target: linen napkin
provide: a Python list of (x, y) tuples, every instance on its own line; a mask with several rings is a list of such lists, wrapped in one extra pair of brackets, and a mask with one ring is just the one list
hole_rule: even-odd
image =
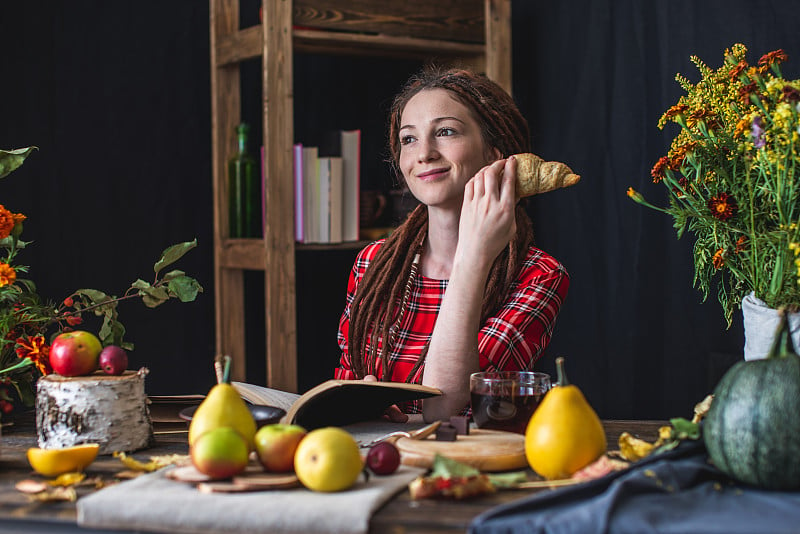
[[(224, 532), (229, 533), (362, 533), (368, 531), (370, 518), (375, 511), (422, 473), (423, 469), (401, 465), (397, 472), (388, 476), (371, 476), (367, 482), (361, 477), (351, 489), (336, 493), (316, 493), (303, 488), (235, 493), (201, 493), (191, 484), (174, 481), (165, 477), (166, 469), (114, 485), (82, 498), (77, 502), (78, 524), (83, 527), (200, 534)], [(358, 441), (366, 442), (379, 435), (398, 430), (412, 430), (424, 425), (375, 422), (347, 427)]]

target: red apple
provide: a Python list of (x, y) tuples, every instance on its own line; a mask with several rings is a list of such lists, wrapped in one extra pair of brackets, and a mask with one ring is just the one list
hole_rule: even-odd
[(102, 349), (99, 356), (99, 363), (100, 369), (107, 374), (112, 375), (120, 375), (127, 369), (128, 361), (127, 353), (121, 347), (114, 345), (109, 345)]
[(291, 472), (294, 468), (294, 458), (297, 447), (307, 432), (302, 426), (288, 424), (276, 423), (266, 425), (260, 428), (255, 435), (255, 441), (256, 451), (260, 462), (267, 471), (274, 472)]
[(190, 448), (191, 461), (197, 470), (215, 480), (230, 478), (244, 471), (248, 463), (249, 455), (249, 449), (246, 439), (231, 427), (217, 427), (200, 435)]
[(58, 335), (52, 342), (49, 353), (50, 363), (55, 373), (64, 376), (79, 376), (91, 374), (98, 366), (98, 359), (102, 346), (98, 338), (90, 332), (76, 330)]

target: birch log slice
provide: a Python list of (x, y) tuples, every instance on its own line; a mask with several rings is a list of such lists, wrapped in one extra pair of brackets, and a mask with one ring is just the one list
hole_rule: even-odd
[(100, 447), (99, 454), (109, 454), (115, 451), (129, 452), (147, 447), (153, 441), (153, 432), (145, 392), (144, 381), (147, 369), (143, 368), (138, 371), (126, 371), (120, 376), (107, 375), (99, 371), (87, 376), (65, 377), (54, 374), (39, 378), (37, 385), (36, 410), (36, 424), (39, 448), (62, 448), (85, 443), (98, 443)]

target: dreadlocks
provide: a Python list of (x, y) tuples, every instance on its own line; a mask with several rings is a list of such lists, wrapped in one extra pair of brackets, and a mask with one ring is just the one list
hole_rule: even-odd
[[(377, 360), (381, 360), (383, 379), (391, 377), (390, 354), (394, 333), (402, 321), (408, 295), (417, 275), (418, 257), (428, 226), (427, 206), (420, 205), (408, 216), (407, 220), (388, 237), (375, 256), (359, 284), (350, 308), (349, 347), (353, 371), (359, 379), (368, 374), (376, 374)], [(471, 110), (480, 127), (484, 144), (499, 150), (504, 158), (517, 153), (528, 152), (530, 144), (528, 124), (510, 96), (501, 87), (484, 76), (462, 69), (441, 70), (435, 67), (428, 67), (409, 81), (393, 103), (390, 116), (389, 143), (394, 169), (399, 179), (403, 177), (398, 165), (400, 150), (399, 132), (402, 112), (410, 99), (423, 90), (443, 89)], [(523, 207), (518, 203), (515, 213), (517, 231), (507, 247), (498, 255), (491, 268), (483, 298), (481, 316), (482, 323), (500, 309), (533, 241), (532, 224)], [(427, 345), (405, 381), (411, 381), (423, 364), (428, 347)], [(379, 338), (382, 346), (378, 355)]]

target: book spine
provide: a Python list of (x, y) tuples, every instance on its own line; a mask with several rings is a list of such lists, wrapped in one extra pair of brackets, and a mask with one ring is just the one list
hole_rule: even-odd
[(293, 163), (294, 191), (295, 236), (295, 240), (300, 243), (304, 242), (304, 206), (303, 183), (303, 145), (300, 143), (293, 145)]

